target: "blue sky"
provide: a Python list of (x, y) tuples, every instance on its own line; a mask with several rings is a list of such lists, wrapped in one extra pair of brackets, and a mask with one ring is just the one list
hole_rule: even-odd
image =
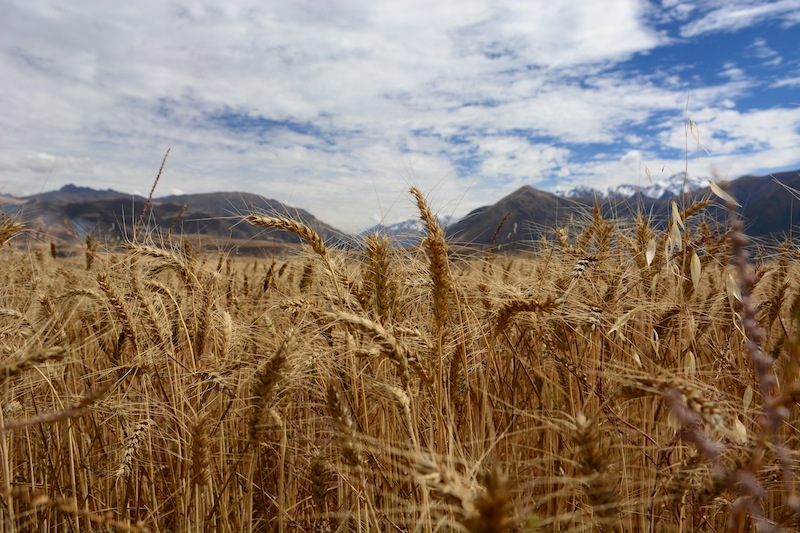
[(166, 148), (172, 149), (157, 194), (227, 190), (254, 192), (304, 209), (344, 231), (359, 231), (381, 220), (393, 222), (415, 214), (407, 189), (412, 184), (427, 192), (436, 211), (458, 217), (526, 185), (552, 191), (556, 186), (641, 184), (688, 169), (691, 175), (730, 177), (800, 168), (800, 1), (707, 0), (696, 2), (625, 0), (432, 1), (254, 1), (142, 0), (132, 3), (90, 1), (0, 0), (0, 194), (24, 195), (60, 187), (67, 183), (147, 194)]

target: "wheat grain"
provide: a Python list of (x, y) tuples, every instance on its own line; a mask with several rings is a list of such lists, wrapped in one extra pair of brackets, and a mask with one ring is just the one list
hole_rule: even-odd
[(146, 418), (136, 423), (125, 438), (123, 450), (122, 459), (113, 476), (118, 479), (123, 478), (127, 478), (131, 475), (134, 461), (148, 434), (150, 429), (154, 423), (152, 419)]
[(63, 359), (68, 351), (63, 347), (53, 347), (44, 349), (32, 349), (14, 357), (0, 363), (0, 385), (29, 369), (47, 361), (57, 361)]
[(328, 258), (328, 250), (323, 240), (317, 232), (305, 224), (288, 218), (263, 216), (251, 214), (246, 216), (245, 220), (253, 225), (270, 228), (274, 228), (288, 231), (297, 235), (305, 240), (319, 256)]
[(210, 441), (208, 424), (209, 420), (206, 414), (198, 417), (191, 425), (191, 448), (190, 457), (192, 472), (192, 481), (195, 485), (202, 486), (206, 485), (209, 481), (210, 449)]
[(434, 320), (436, 331), (442, 331), (449, 319), (449, 300), (452, 287), (448, 255), (448, 249), (443, 230), (428, 205), (422, 192), (416, 188), (411, 188), (410, 192), (416, 199), (418, 209), (427, 229), (427, 235), (424, 240), (427, 250), (429, 261), (429, 270), (432, 283), (432, 293)]
[(327, 389), (326, 400), (326, 405), (339, 445), (340, 453), (346, 464), (353, 468), (360, 478), (363, 473), (364, 457), (356, 425), (349, 406), (339, 390), (331, 384)]
[(606, 452), (599, 447), (598, 436), (595, 426), (583, 413), (579, 413), (575, 416), (573, 437), (576, 447), (577, 463), (581, 474), (585, 492), (593, 511), (596, 521), (603, 529), (608, 528), (615, 530), (621, 530), (619, 523), (619, 498), (610, 469)]
[(25, 225), (19, 222), (15, 222), (8, 220), (4, 213), (0, 219), (0, 247), (10, 239), (21, 232), (25, 229)]
[(512, 517), (513, 511), (513, 506), (511, 494), (508, 489), (508, 480), (505, 474), (494, 468), (483, 477), (483, 493), (476, 497), (474, 503), (475, 511), (474, 515), (465, 520), (466, 529), (471, 533), (498, 533), (515, 529), (517, 525)]

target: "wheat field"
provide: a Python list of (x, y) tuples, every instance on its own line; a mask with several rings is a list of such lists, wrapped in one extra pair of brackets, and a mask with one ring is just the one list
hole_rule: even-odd
[(0, 236), (0, 388), (0, 529), (10, 532), (462, 531), (467, 532), (534, 531), (799, 531), (800, 503), (797, 492), (800, 380), (800, 268), (797, 245), (749, 242), (735, 217), (724, 227), (703, 216), (712, 199), (674, 208), (669, 220), (607, 220), (599, 209), (513, 254), (487, 250), (454, 250), (419, 189), (410, 192), (429, 231), (419, 246), (400, 248), (377, 234), (354, 248), (333, 248), (301, 221), (258, 214), (246, 215), (243, 223), (290, 231), (305, 239), (306, 249), (297, 256), (249, 259), (199, 253), (178, 235), (163, 243), (152, 234), (115, 250), (87, 241), (83, 256), (63, 258), (54, 249), (13, 246), (25, 226), (3, 219)]

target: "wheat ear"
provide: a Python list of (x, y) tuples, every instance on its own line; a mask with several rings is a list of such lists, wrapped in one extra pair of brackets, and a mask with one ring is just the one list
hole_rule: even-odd
[(291, 232), (305, 240), (320, 257), (328, 258), (328, 250), (323, 240), (319, 234), (307, 225), (298, 221), (283, 217), (273, 217), (251, 214), (245, 216), (245, 220), (251, 224), (257, 226), (279, 229)]
[(208, 417), (201, 414), (191, 426), (191, 450), (190, 454), (192, 471), (192, 480), (195, 485), (203, 486), (208, 483), (209, 476), (210, 454), (210, 443), (208, 427)]
[(121, 462), (115, 473), (116, 479), (125, 478), (131, 475), (133, 463), (146, 436), (153, 423), (152, 419), (146, 418), (134, 425), (129, 435), (125, 438), (123, 452), (123, 457)]
[(272, 358), (258, 369), (255, 374), (253, 385), (253, 396), (251, 408), (252, 409), (250, 423), (250, 436), (252, 440), (256, 440), (261, 424), (263, 413), (271, 399), (274, 391), (275, 386), (281, 376), (281, 372), (286, 363), (287, 344), (293, 333), (291, 330), (282, 341)]
[(372, 298), (374, 302), (375, 313), (381, 323), (385, 323), (392, 309), (395, 298), (395, 289), (390, 277), (390, 262), (388, 257), (390, 242), (388, 238), (384, 235), (373, 234), (368, 236), (366, 240), (368, 263), (368, 267), (365, 278), (372, 290)]
[(0, 218), (0, 246), (10, 239), (15, 235), (23, 231), (25, 227), (24, 224), (17, 222), (13, 222), (6, 219), (4, 214), (1, 220)]
[(31, 350), (27, 352), (20, 357), (11, 358), (5, 361), (0, 364), (0, 386), (9, 379), (18, 375), (26, 370), (46, 361), (53, 361), (63, 359), (67, 352), (62, 346), (38, 350)]
[[(790, 411), (776, 402), (778, 381), (773, 365), (774, 361), (764, 353), (761, 347), (767, 335), (757, 320), (758, 307), (752, 301), (751, 294), (757, 280), (754, 274), (748, 267), (748, 254), (745, 248), (749, 239), (743, 231), (743, 223), (735, 214), (730, 201), (728, 206), (733, 222), (730, 235), (731, 251), (738, 273), (738, 286), (742, 311), (740, 316), (741, 326), (745, 334), (745, 350), (752, 360), (764, 405), (764, 415), (760, 421), (762, 437), (758, 446), (752, 453), (754, 458), (760, 454), (768, 441), (779, 462), (784, 490), (789, 508), (796, 517), (800, 517), (800, 497), (795, 490), (793, 461), (779, 434), (780, 428), (790, 416)], [(740, 483), (739, 489), (742, 496), (740, 505), (734, 505), (731, 519), (737, 522), (744, 520), (743, 515), (748, 505), (760, 528), (767, 525), (763, 513), (763, 490), (756, 481), (755, 484)]]
[(343, 296), (340, 290), (339, 283), (349, 288), (351, 285), (345, 273), (334, 268), (333, 262), (328, 250), (321, 236), (309, 226), (301, 222), (283, 217), (273, 217), (250, 214), (245, 217), (245, 220), (251, 224), (257, 226), (279, 229), (291, 232), (305, 240), (311, 247), (314, 252), (322, 259), (334, 282), (334, 286), (337, 296), (340, 301), (344, 301)]
[(537, 299), (514, 299), (506, 302), (500, 307), (495, 320), (495, 334), (498, 334), (506, 328), (514, 315), (525, 312), (537, 312), (548, 313), (552, 311), (562, 303), (561, 300), (550, 295), (541, 300)]
[(610, 470), (610, 466), (606, 454), (598, 445), (598, 435), (594, 423), (581, 413), (574, 416), (575, 427), (573, 438), (576, 446), (577, 462), (583, 478), (584, 489), (597, 521), (599, 525), (617, 530), (619, 525), (619, 499)]
[(334, 385), (330, 385), (327, 390), (326, 401), (327, 409), (337, 436), (341, 455), (345, 462), (361, 476), (363, 469), (364, 456), (355, 422), (350, 408), (342, 394)]
[(513, 511), (513, 506), (511, 494), (509, 490), (507, 476), (499, 470), (495, 468), (485, 475), (483, 481), (483, 493), (473, 500), (475, 510), (472, 516), (467, 519), (464, 524), (470, 533), (499, 533), (512, 530), (516, 527), (515, 521), (511, 518)]
[(176, 271), (184, 283), (190, 283), (198, 284), (198, 281), (186, 260), (173, 252), (152, 246), (148, 246), (134, 243), (131, 243), (128, 247), (134, 254), (142, 255), (156, 259), (165, 267), (171, 268)]
[(122, 326), (124, 334), (130, 341), (133, 348), (133, 352), (137, 353), (137, 344), (133, 329), (133, 325), (128, 312), (125, 306), (109, 282), (105, 275), (98, 275), (97, 280), (98, 285), (104, 294), (113, 308)]
[(132, 523), (115, 520), (112, 513), (107, 512), (101, 513), (90, 510), (85, 502), (83, 507), (79, 507), (77, 500), (73, 497), (49, 496), (42, 493), (36, 493), (18, 488), (10, 490), (0, 490), (0, 495), (6, 500), (12, 498), (28, 502), (34, 508), (50, 508), (71, 516), (84, 518), (106, 531), (110, 528), (117, 531), (133, 533), (146, 533), (150, 531), (141, 521)]
[(310, 470), (311, 485), (310, 489), (312, 506), (314, 510), (316, 525), (321, 528), (322, 517), (327, 513), (326, 504), (328, 493), (330, 490), (332, 478), (330, 468), (319, 454), (315, 454), (311, 459)]
[(436, 331), (442, 331), (448, 321), (449, 309), (448, 301), (452, 288), (452, 282), (450, 274), (448, 256), (448, 248), (443, 231), (434, 214), (430, 209), (422, 192), (414, 186), (409, 190), (416, 199), (419, 212), (427, 228), (428, 233), (424, 240), (429, 258), (429, 267), (432, 284), (432, 297)]
[(416, 357), (379, 323), (347, 312), (338, 312), (324, 314), (333, 321), (338, 320), (354, 327), (372, 336), (381, 347), (383, 352), (388, 356), (390, 360), (398, 366), (403, 380), (407, 383), (410, 365), (425, 384), (429, 382), (427, 375)]

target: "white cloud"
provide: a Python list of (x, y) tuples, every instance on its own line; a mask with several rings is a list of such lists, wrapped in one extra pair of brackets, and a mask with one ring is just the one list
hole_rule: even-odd
[(800, 87), (800, 76), (795, 77), (786, 78), (776, 81), (771, 86), (776, 88), (787, 87)]
[(568, 150), (558, 148), (548, 145), (527, 142), (517, 137), (500, 137), (496, 138), (488, 138), (480, 142), (480, 152), (482, 157), (481, 174), (500, 177), (504, 181), (513, 183), (515, 188), (527, 184), (535, 184), (543, 180), (543, 176), (549, 175), (556, 171), (564, 165), (569, 154)]
[(752, 0), (705, 0), (703, 8), (710, 9), (704, 16), (685, 25), (680, 32), (683, 37), (692, 37), (708, 33), (719, 32), (734, 32), (744, 28), (752, 26), (764, 20), (775, 19), (782, 21), (786, 25), (793, 25), (799, 22), (800, 0), (781, 0), (774, 2), (764, 2)]
[(564, 189), (579, 184), (588, 184), (599, 189), (620, 184), (647, 185), (647, 170), (654, 179), (664, 178), (688, 169), (689, 173), (696, 176), (709, 176), (716, 170), (728, 180), (743, 175), (789, 168), (797, 165), (797, 147), (800, 143), (800, 109), (774, 109), (746, 112), (720, 108), (709, 107), (691, 112), (693, 126), (689, 128), (680, 123), (675, 123), (658, 138), (658, 146), (670, 148), (676, 153), (675, 157), (665, 158), (649, 151), (630, 151), (618, 158), (603, 156), (589, 162), (574, 162), (569, 165), (573, 179), (564, 182)]
[(736, 66), (736, 64), (732, 62), (728, 62), (723, 65), (723, 69), (718, 75), (728, 78), (732, 81), (743, 81), (747, 79), (747, 77), (744, 70)]
[(55, 156), (44, 153), (38, 153), (36, 154), (28, 154), (24, 159), (19, 162), (19, 167), (39, 173), (47, 172), (52, 169), (57, 159)]
[(748, 49), (752, 56), (762, 60), (764, 65), (773, 66), (780, 65), (783, 61), (783, 59), (778, 52), (768, 46), (766, 39), (760, 37), (755, 39)]
[[(662, 29), (654, 29), (655, 7), (640, 0), (581, 1), (451, 1), (366, 2), (359, 0), (324, 2), (193, 1), (116, 3), (2, 0), (4, 16), (0, 38), (0, 191), (19, 192), (52, 171), (49, 186), (71, 182), (128, 192), (149, 188), (166, 149), (172, 148), (160, 186), (165, 191), (247, 190), (308, 209), (318, 217), (347, 231), (370, 225), (377, 206), (394, 218), (414, 213), (406, 191), (411, 183), (434, 193), (444, 211), (458, 215), (496, 199), (524, 183), (540, 183), (558, 176), (613, 180), (639, 172), (639, 158), (646, 162), (681, 121), (689, 91), (692, 110), (730, 109), (755, 83), (731, 65), (722, 84), (691, 86), (676, 69), (617, 72), (613, 66), (671, 43)], [(755, 17), (787, 17), (789, 2), (781, 1), (780, 9), (760, 10), (754, 5), (665, 4), (692, 32), (730, 31), (739, 11), (756, 8)], [(715, 148), (745, 146), (747, 142), (710, 136)], [(593, 158), (579, 152), (587, 145), (601, 145), (608, 153)], [(751, 118), (751, 127), (775, 128)]]
[[(729, 109), (706, 108), (692, 113), (692, 119), (696, 127), (694, 135), (690, 131), (689, 146), (697, 146), (698, 142), (714, 156), (728, 156), (738, 154), (751, 155), (755, 152), (767, 152), (773, 155), (800, 146), (800, 108), (792, 109), (771, 109), (745, 112)], [(674, 128), (665, 136), (664, 141), (674, 146), (686, 140), (685, 129)]]

